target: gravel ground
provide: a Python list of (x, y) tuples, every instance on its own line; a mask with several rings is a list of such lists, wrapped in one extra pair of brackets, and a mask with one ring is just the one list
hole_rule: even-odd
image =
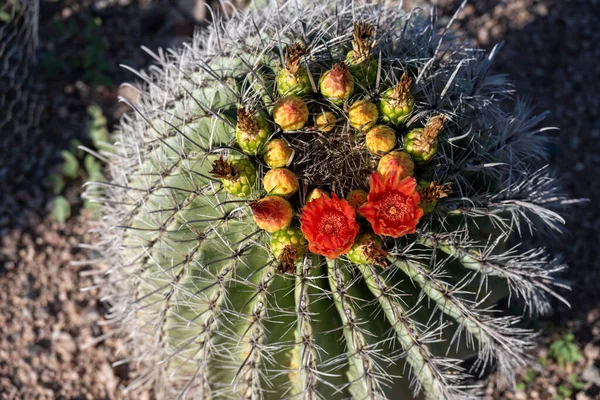
[[(0, 180), (0, 340), (0, 399), (125, 399), (119, 389), (129, 381), (131, 367), (110, 365), (125, 354), (115, 354), (121, 343), (112, 338), (91, 345), (106, 332), (102, 324), (104, 309), (94, 290), (81, 292), (81, 288), (90, 285), (91, 279), (82, 275), (89, 268), (71, 264), (86, 257), (77, 244), (88, 241), (88, 215), (78, 215), (62, 226), (47, 217), (53, 195), (42, 182), (43, 178), (60, 160), (60, 152), (71, 138), (83, 138), (87, 121), (86, 106), (95, 102), (101, 105), (111, 125), (126, 109), (117, 104), (118, 84), (134, 77), (117, 66), (120, 62), (139, 68), (149, 63), (138, 47), (143, 43), (152, 47), (173, 45), (190, 33), (193, 27), (183, 11), (169, 0), (152, 3), (104, 0), (91, 1), (61, 0), (41, 3), (41, 54), (59, 53), (81, 48), (77, 39), (52, 36), (53, 20), (65, 18), (83, 27), (90, 16), (102, 18), (101, 37), (106, 46), (109, 63), (106, 72), (113, 83), (92, 88), (78, 68), (56, 77), (40, 70), (40, 91), (45, 109), (42, 119), (43, 132), (14, 142), (15, 146), (5, 150), (23, 156), (20, 162), (8, 165), (8, 156), (0, 167), (10, 168), (11, 179)], [(564, 256), (572, 267), (565, 276), (577, 290), (565, 294), (574, 306), (571, 310), (559, 305), (553, 315), (538, 322), (543, 331), (535, 356), (545, 358), (551, 342), (571, 330), (584, 356), (577, 362), (563, 368), (553, 363), (525, 378), (515, 393), (496, 387), (493, 378), (488, 386), (489, 399), (555, 399), (563, 385), (569, 386), (574, 374), (584, 385), (570, 396), (579, 400), (600, 398), (600, 293), (597, 289), (600, 186), (596, 177), (600, 172), (600, 97), (597, 93), (600, 71), (600, 0), (477, 0), (466, 6), (457, 24), (481, 46), (488, 49), (500, 40), (506, 42), (497, 59), (496, 71), (510, 74), (520, 95), (532, 99), (539, 111), (551, 110), (546, 123), (562, 130), (548, 132), (556, 138), (551, 161), (563, 179), (564, 188), (572, 198), (589, 198), (590, 202), (572, 207), (566, 213), (568, 235), (554, 244), (552, 250)], [(455, 0), (436, 0), (441, 16), (451, 15), (460, 2)], [(152, 397), (147, 393), (134, 398)]]

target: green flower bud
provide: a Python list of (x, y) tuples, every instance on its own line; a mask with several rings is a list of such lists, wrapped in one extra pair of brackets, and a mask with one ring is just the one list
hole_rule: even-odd
[(362, 86), (369, 86), (375, 82), (377, 75), (378, 62), (372, 57), (371, 53), (375, 43), (375, 29), (373, 25), (369, 23), (359, 22), (355, 22), (353, 32), (352, 50), (348, 52), (345, 60), (347, 65), (349, 65), (351, 74), (355, 77), (356, 83)]
[(350, 261), (356, 264), (371, 264), (380, 265), (384, 267), (387, 266), (387, 253), (381, 248), (382, 242), (379, 237), (372, 233), (363, 233), (357, 237), (351, 249), (347, 255)]
[(310, 80), (307, 71), (303, 66), (294, 74), (286, 69), (281, 69), (276, 78), (278, 93), (283, 96), (292, 95), (300, 96), (312, 93), (312, 89)]
[(221, 157), (213, 163), (213, 167), (210, 172), (212, 176), (221, 179), (223, 187), (228, 193), (238, 197), (248, 197), (256, 185), (256, 168), (248, 159), (239, 159), (228, 162)]
[(381, 98), (378, 104), (379, 110), (384, 121), (399, 124), (404, 122), (412, 111), (414, 107), (415, 100), (411, 93), (410, 89), (412, 84), (412, 80), (405, 72), (401, 79), (395, 87), (388, 89), (382, 93)]
[(362, 86), (368, 86), (374, 84), (376, 80), (377, 75), (378, 63), (374, 58), (370, 57), (366, 60), (362, 62), (357, 62), (354, 58), (354, 51), (350, 50), (347, 54), (345, 61), (349, 68), (350, 72), (354, 78), (356, 83)]
[(295, 264), (303, 259), (306, 252), (307, 242), (299, 228), (290, 227), (289, 228), (280, 230), (272, 234), (270, 244), (270, 249), (274, 256), (279, 262), (278, 271), (284, 273), (288, 272), (293, 273)]
[(261, 152), (268, 139), (272, 132), (269, 123), (263, 118), (259, 116), (253, 116), (252, 112), (242, 107), (238, 109), (237, 115), (236, 136), (237, 143), (244, 152), (251, 155), (255, 155)]
[(431, 213), (434, 209), (439, 199), (446, 197), (452, 192), (451, 185), (448, 183), (441, 185), (437, 182), (433, 182), (421, 180), (417, 184), (417, 190), (420, 197), (420, 201), (418, 205), (423, 211), (426, 214)]
[(430, 120), (424, 128), (420, 128), (414, 129), (407, 134), (404, 141), (404, 150), (412, 156), (417, 164), (424, 164), (431, 160), (437, 152), (438, 144), (438, 136), (444, 125), (446, 118), (442, 116), (437, 116)]

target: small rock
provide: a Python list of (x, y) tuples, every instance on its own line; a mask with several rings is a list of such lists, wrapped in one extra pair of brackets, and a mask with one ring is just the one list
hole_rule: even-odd
[(600, 359), (600, 348), (596, 346), (591, 343), (588, 343), (584, 348), (584, 354), (587, 360), (592, 363), (596, 360)]
[(515, 392), (515, 396), (514, 399), (517, 400), (527, 400), (528, 398), (526, 393), (520, 390)]
[(600, 386), (600, 370), (594, 365), (590, 365), (584, 370), (581, 376), (581, 379), (586, 382), (592, 383), (596, 385)]

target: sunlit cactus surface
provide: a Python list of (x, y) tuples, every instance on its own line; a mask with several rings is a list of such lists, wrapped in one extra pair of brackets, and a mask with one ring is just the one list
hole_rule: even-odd
[(548, 232), (560, 230), (563, 220), (547, 207), (563, 202), (551, 174), (543, 168), (546, 140), (539, 125), (543, 117), (534, 115), (527, 104), (510, 101), (512, 90), (503, 77), (489, 72), (493, 55), (467, 47), (468, 41), (435, 22), (430, 13), (360, 3), (294, 2), (254, 6), (215, 22), (181, 50), (155, 53), (156, 65), (139, 74), (142, 96), (116, 133), (114, 154), (107, 154), (112, 181), (103, 184), (103, 218), (97, 229), (104, 262), (102, 292), (111, 307), (109, 318), (128, 343), (129, 359), (139, 373), (129, 390), (151, 387), (158, 399), (322, 399), (478, 398), (481, 380), (494, 370), (509, 384), (527, 362), (534, 332), (523, 328), (523, 317), (547, 310), (558, 285), (552, 276), (564, 267), (540, 248), (527, 249), (515, 245), (523, 235), (544, 238)]

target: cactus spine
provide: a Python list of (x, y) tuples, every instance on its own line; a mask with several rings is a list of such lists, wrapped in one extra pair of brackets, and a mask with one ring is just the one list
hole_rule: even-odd
[[(115, 153), (110, 156), (111, 183), (103, 183), (105, 201), (98, 245), (105, 259), (103, 294), (111, 305), (110, 319), (127, 338), (132, 357), (140, 366), (140, 375), (130, 390), (152, 385), (158, 398), (244, 399), (319, 398), (387, 399), (421, 393), (429, 399), (477, 398), (477, 389), (464, 383), (492, 363), (509, 382), (526, 363), (534, 332), (519, 327), (520, 317), (503, 314), (494, 302), (509, 292), (531, 312), (547, 311), (550, 297), (555, 295), (553, 274), (564, 267), (541, 250), (506, 249), (507, 238), (522, 231), (519, 226), (559, 228), (562, 218), (546, 207), (562, 199), (548, 170), (532, 171), (531, 161), (543, 160), (542, 139), (530, 126), (540, 121), (520, 102), (511, 115), (498, 102), (506, 88), (503, 78), (489, 74), (490, 56), (468, 47), (423, 15), (369, 4), (305, 5), (296, 1), (235, 14), (198, 34), (191, 45), (177, 52), (156, 55), (158, 66), (142, 76), (143, 103), (123, 119)], [(361, 100), (376, 102), (391, 95), (404, 71), (410, 84), (410, 108), (396, 102), (383, 110), (379, 124), (403, 122), (413, 136), (398, 128), (397, 139), (384, 147), (385, 156), (368, 151), (364, 134), (348, 123), (347, 106)], [(262, 146), (246, 146), (236, 140), (236, 115), (241, 106), (256, 112), (272, 130), (272, 140), (284, 139), (294, 157), (277, 155), (265, 166)], [(298, 40), (307, 45), (295, 52), (297, 64), (290, 70), (293, 46)], [(470, 369), (461, 368), (460, 359), (470, 355), (476, 361)], [(286, 68), (300, 77), (296, 82), (278, 73)], [(377, 84), (370, 78), (372, 62), (377, 59)], [(429, 122), (444, 118), (443, 130)], [(305, 72), (314, 90), (306, 90)], [(288, 65), (281, 61), (287, 45)], [(354, 51), (345, 65), (345, 56), (351, 47)]]

